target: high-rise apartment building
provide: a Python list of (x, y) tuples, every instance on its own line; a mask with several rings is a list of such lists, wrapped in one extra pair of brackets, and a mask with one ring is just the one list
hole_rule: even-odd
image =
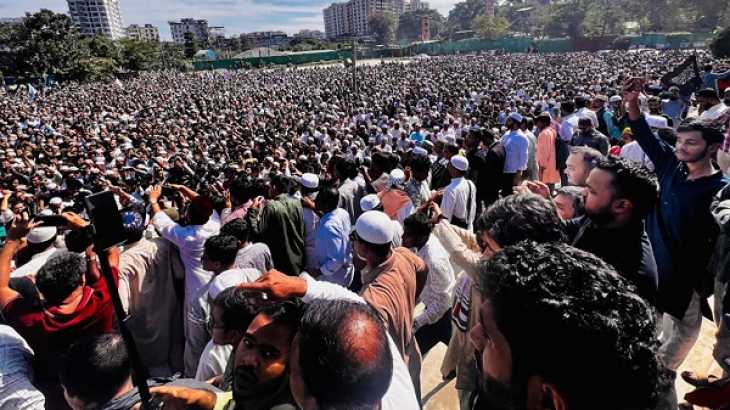
[(98, 34), (114, 39), (118, 39), (125, 36), (125, 31), (123, 27), (121, 13), (119, 7), (119, 0), (67, 0), (69, 8), (69, 14), (77, 27), (82, 34), (92, 36)]
[(402, 0), (351, 0), (345, 3), (334, 3), (323, 10), (323, 14), (326, 38), (333, 38), (345, 36), (366, 36), (370, 34), (369, 20), (372, 15), (378, 13), (390, 13), (397, 19), (406, 9), (406, 3)]
[(128, 38), (139, 41), (159, 42), (160, 40), (159, 28), (150, 24), (146, 24), (143, 26), (133, 24), (128, 26), (126, 30)]
[(192, 33), (196, 41), (203, 42), (207, 42), (209, 37), (209, 30), (208, 21), (203, 19), (198, 19), (186, 18), (179, 21), (180, 22), (173, 21), (169, 21), (170, 28), (173, 40), (176, 43), (185, 43), (185, 33), (189, 32)]

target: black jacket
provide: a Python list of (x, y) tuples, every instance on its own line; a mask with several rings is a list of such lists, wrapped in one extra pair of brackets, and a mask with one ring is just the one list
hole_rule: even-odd
[(657, 267), (649, 238), (645, 231), (643, 222), (635, 223), (624, 227), (609, 229), (596, 226), (586, 215), (566, 222), (566, 230), (570, 243), (577, 248), (593, 253), (615, 268), (620, 275), (627, 279), (638, 288), (638, 294), (650, 303), (654, 305), (658, 286), (658, 278)]

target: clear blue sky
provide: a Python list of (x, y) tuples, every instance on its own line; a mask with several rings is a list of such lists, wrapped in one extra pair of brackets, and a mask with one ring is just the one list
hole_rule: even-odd
[[(322, 9), (333, 0), (119, 0), (124, 25), (152, 23), (160, 28), (163, 39), (170, 39), (168, 21), (187, 17), (208, 19), (210, 25), (225, 25), (227, 35), (237, 34), (245, 32), (277, 29), (292, 34), (302, 29), (323, 29)], [(68, 13), (68, 7), (65, 0), (0, 0), (0, 17), (19, 17), (24, 15), (26, 11), (34, 12), (44, 8), (59, 12)], [(445, 15), (458, 0), (433, 0), (429, 3)]]

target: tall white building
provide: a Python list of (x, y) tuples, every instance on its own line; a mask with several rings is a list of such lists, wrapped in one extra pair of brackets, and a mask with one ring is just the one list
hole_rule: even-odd
[(185, 33), (189, 32), (193, 34), (195, 39), (200, 42), (204, 42), (208, 41), (209, 35), (209, 30), (208, 21), (204, 19), (196, 19), (186, 18), (179, 21), (180, 22), (173, 21), (169, 21), (170, 28), (173, 40), (176, 43), (184, 43), (185, 39), (184, 37)]
[(125, 30), (123, 26), (121, 13), (119, 7), (119, 0), (67, 0), (69, 8), (69, 14), (81, 33), (90, 36), (100, 34), (113, 39), (118, 39), (125, 36)]
[(159, 28), (150, 24), (146, 24), (143, 26), (133, 24), (128, 26), (126, 30), (128, 38), (139, 41), (159, 42), (160, 40)]
[(365, 36), (370, 34), (369, 20), (372, 15), (376, 13), (390, 13), (397, 19), (401, 14), (405, 12), (405, 4), (403, 0), (351, 0), (345, 3), (334, 3), (323, 10), (323, 15), (325, 27), (325, 34), (327, 38), (334, 38), (344, 36)]

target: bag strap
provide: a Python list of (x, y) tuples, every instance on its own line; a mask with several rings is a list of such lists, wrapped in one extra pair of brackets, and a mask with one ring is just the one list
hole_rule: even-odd
[(468, 195), (466, 213), (465, 218), (465, 222), (467, 226), (468, 227), (470, 212), (471, 212), (472, 192), (472, 183), (470, 180), (466, 179), (469, 190)]

